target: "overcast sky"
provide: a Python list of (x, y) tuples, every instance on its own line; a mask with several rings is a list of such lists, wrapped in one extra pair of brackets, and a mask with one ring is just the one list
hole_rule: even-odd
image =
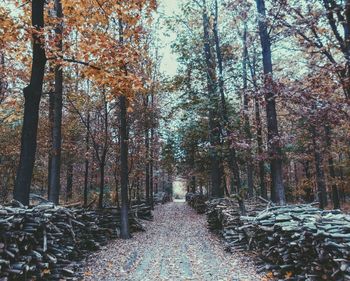
[[(162, 42), (161, 55), (162, 53), (163, 59), (161, 65), (161, 71), (165, 74), (173, 77), (176, 73), (177, 66), (176, 55), (172, 54), (170, 46), (172, 42), (176, 37), (176, 33), (169, 33), (166, 29), (164, 23), (161, 23), (162, 28), (159, 33), (159, 38)], [(172, 16), (176, 12), (178, 11), (178, 6), (181, 0), (160, 0), (159, 3), (160, 3), (159, 10), (159, 14), (161, 18)], [(165, 32), (166, 32), (168, 36), (164, 36)]]

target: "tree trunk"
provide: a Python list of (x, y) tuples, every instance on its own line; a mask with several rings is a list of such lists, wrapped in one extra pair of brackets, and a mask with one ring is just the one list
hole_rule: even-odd
[(90, 149), (89, 139), (90, 121), (90, 114), (88, 111), (87, 122), (87, 130), (85, 140), (86, 147), (85, 149), (86, 153), (85, 158), (85, 164), (84, 183), (84, 206), (87, 206), (88, 202), (88, 187), (89, 169), (89, 164), (88, 153)]
[[(305, 190), (305, 201), (308, 203), (310, 203), (314, 201), (314, 197), (312, 188), (310, 187), (312, 186), (307, 186)], [(310, 184), (311, 178), (310, 167), (310, 163), (311, 162), (307, 161), (304, 163), (304, 167), (305, 175), (309, 182)]]
[(120, 133), (121, 139), (120, 146), (121, 180), (121, 238), (126, 239), (130, 238), (130, 235), (128, 219), (128, 147), (127, 124), (127, 119), (126, 100), (126, 96), (120, 96), (119, 100), (120, 104)]
[(251, 198), (254, 196), (254, 184), (253, 167), (251, 145), (252, 136), (251, 129), (248, 112), (249, 110), (249, 99), (247, 91), (248, 87), (248, 81), (247, 62), (248, 58), (247, 35), (247, 26), (245, 22), (244, 24), (243, 45), (244, 45), (242, 66), (243, 70), (243, 107), (244, 125), (244, 129), (248, 145), (249, 145), (249, 155), (246, 160), (247, 181), (248, 183), (248, 197)]
[[(218, 26), (218, 2), (219, 1), (215, 0), (215, 14), (213, 27), (213, 31), (217, 61), (219, 75), (218, 84), (220, 93), (221, 111), (221, 117), (224, 127), (225, 131), (225, 135), (229, 136), (231, 133), (229, 126), (229, 122), (226, 103), (224, 82), (223, 75), (223, 65), (222, 56)], [(236, 155), (236, 150), (234, 146), (229, 145), (228, 160), (231, 172), (234, 177), (234, 182), (236, 186), (238, 193), (241, 189), (241, 181), (239, 171), (239, 167)], [(208, 39), (209, 41), (209, 35), (207, 35)], [(208, 20), (207, 16), (205, 20)], [(207, 25), (209, 24), (207, 21)]]
[(49, 132), (48, 141), (49, 145), (48, 162), (48, 186), (47, 195), (49, 198), (51, 181), (52, 159), (52, 148), (53, 144), (52, 139), (52, 135), (54, 119), (54, 92), (50, 92), (52, 91), (50, 89), (49, 98)]
[(338, 189), (336, 182), (336, 176), (333, 158), (330, 150), (331, 150), (332, 143), (331, 138), (331, 129), (329, 125), (325, 125), (325, 138), (327, 147), (329, 151), (328, 154), (328, 164), (329, 172), (331, 179), (332, 197), (333, 205), (334, 209), (340, 209), (340, 201)]
[(256, 0), (258, 13), (259, 13), (259, 32), (262, 50), (263, 60), (263, 65), (265, 77), (265, 91), (266, 111), (267, 117), (268, 139), (271, 171), (272, 189), (272, 200), (278, 204), (283, 205), (286, 203), (285, 192), (283, 181), (282, 156), (282, 152), (280, 147), (276, 106), (275, 99), (275, 95), (273, 87), (271, 47), (271, 43), (266, 22), (266, 17), (265, 0)]
[[(60, 182), (61, 160), (61, 139), (62, 113), (63, 79), (63, 73), (61, 64), (56, 64), (55, 69), (55, 85), (54, 104), (52, 136), (52, 157), (51, 162), (50, 185), (50, 189), (48, 199), (55, 204), (59, 204)], [(55, 29), (57, 43), (56, 44), (57, 51), (62, 52), (62, 20), (63, 18), (61, 0), (55, 0), (55, 10), (58, 20), (60, 21), (57, 25)]]
[(211, 193), (213, 197), (224, 197), (224, 189), (222, 185), (221, 163), (219, 154), (218, 153), (218, 147), (220, 144), (220, 135), (219, 130), (220, 126), (218, 120), (218, 97), (215, 90), (215, 83), (216, 79), (214, 62), (211, 50), (209, 32), (209, 19), (207, 13), (206, 5), (206, 1), (203, 0), (203, 33), (204, 49), (206, 66), (207, 78), (207, 88), (210, 101), (209, 112), (209, 140), (211, 145), (209, 150), (210, 157), (212, 193)]
[[(23, 91), (25, 100), (23, 124), (21, 138), (21, 145), (20, 160), (17, 173), (14, 191), (14, 199), (19, 201), (25, 205), (29, 205), (29, 197), (36, 152), (37, 142), (37, 134), (39, 114), (39, 106), (41, 98), (46, 61), (45, 50), (43, 47), (43, 38), (37, 33), (33, 32), (33, 60), (31, 74), (30, 83)], [(44, 26), (44, 0), (37, 0), (32, 2), (32, 24), (39, 32)]]
[(99, 197), (98, 206), (101, 210), (104, 206), (103, 204), (104, 194), (105, 176), (105, 158), (104, 160), (102, 156), (100, 165), (99, 170), (100, 168), (100, 176), (99, 193)]
[(154, 155), (154, 118), (153, 114), (154, 106), (154, 96), (152, 92), (151, 95), (151, 129), (150, 148), (150, 196), (150, 203), (152, 211), (154, 208), (154, 199), (153, 195), (154, 191), (154, 159), (153, 161)]
[[(247, 51), (247, 55), (250, 72), (254, 89), (256, 93), (254, 98), (255, 110), (255, 118), (256, 128), (257, 152), (259, 156), (260, 159), (262, 155), (264, 150), (263, 147), (263, 142), (262, 125), (260, 111), (260, 104), (258, 94), (257, 96), (258, 91), (258, 87), (256, 82), (255, 57), (255, 53), (253, 59), (254, 57), (253, 62), (250, 62), (248, 48)], [(263, 198), (268, 199), (267, 192), (267, 190), (265, 182), (265, 168), (264, 159), (263, 161), (262, 159), (258, 161), (259, 173), (260, 193)]]
[(147, 205), (149, 205), (151, 204), (150, 197), (150, 170), (149, 153), (150, 149), (149, 132), (148, 125), (146, 122), (145, 137), (145, 143), (146, 153), (146, 157), (145, 162), (146, 160), (145, 167), (145, 181), (146, 201)]
[[(120, 156), (121, 174), (120, 178), (121, 182), (121, 239), (127, 239), (131, 238), (129, 226), (128, 215), (129, 211), (128, 198), (128, 143), (127, 120), (127, 109), (126, 98), (123, 94), (119, 97), (120, 115)], [(124, 40), (123, 35), (123, 24), (121, 19), (119, 19), (119, 40), (122, 45)]]
[(67, 164), (66, 177), (66, 201), (67, 201), (72, 198), (73, 190), (73, 163), (69, 160)]
[(191, 185), (191, 191), (192, 193), (196, 193), (196, 176), (192, 176)]
[(317, 134), (316, 129), (314, 125), (312, 125), (311, 128), (312, 137), (314, 153), (315, 163), (316, 175), (317, 189), (317, 193), (319, 202), (319, 206), (322, 210), (323, 209), (327, 206), (328, 202), (327, 201), (327, 194), (326, 189), (324, 172), (322, 167), (322, 163), (323, 161), (319, 146), (317, 142)]

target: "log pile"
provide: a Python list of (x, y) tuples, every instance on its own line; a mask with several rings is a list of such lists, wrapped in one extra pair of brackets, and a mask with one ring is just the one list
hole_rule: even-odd
[(186, 196), (186, 200), (190, 206), (196, 210), (197, 212), (197, 213), (201, 214), (205, 213), (206, 209), (206, 202), (208, 199), (209, 198), (205, 195), (198, 193), (187, 193)]
[[(118, 236), (119, 230), (119, 209), (93, 210), (88, 210), (80, 208), (69, 209), (48, 203), (41, 204), (27, 209), (17, 203), (11, 206), (0, 206), (0, 280), (77, 280), (79, 276), (79, 269), (81, 265), (81, 261), (89, 252), (97, 250), (110, 239)], [(132, 232), (144, 229), (136, 215), (140, 218), (140, 214), (147, 211), (143, 216), (150, 218), (147, 208), (141, 207), (132, 209), (129, 218)]]
[(336, 281), (345, 280), (350, 280), (350, 216), (338, 211), (324, 211), (309, 205), (298, 205), (267, 207), (262, 204), (258, 204), (251, 202), (246, 202), (247, 216), (240, 216), (238, 204), (229, 199), (215, 199), (207, 202), (208, 207), (207, 212), (208, 228), (219, 233), (223, 236), (228, 250), (254, 250), (260, 255), (259, 266), (259, 271), (269, 272), (270, 276), (280, 280), (311, 280), (332, 280)]
[[(225, 243), (225, 247), (227, 251), (231, 251), (232, 247), (235, 250), (245, 250), (248, 242), (246, 238), (247, 238), (241, 227), (243, 224), (241, 221), (240, 207), (237, 201), (233, 199), (227, 198), (220, 198), (218, 199), (213, 199), (207, 202), (207, 212), (206, 210), (208, 224), (208, 228), (212, 231), (217, 233), (223, 236)], [(245, 204), (246, 211), (248, 215), (254, 216), (260, 211), (266, 208), (266, 203), (262, 203), (254, 201), (247, 201)]]
[(284, 278), (288, 277), (288, 280), (350, 280), (350, 216), (344, 214), (339, 211), (323, 211), (308, 205), (298, 205), (296, 206), (275, 207), (262, 212), (255, 217), (242, 217), (244, 232), (251, 243), (250, 247), (259, 250), (263, 264), (261, 270), (266, 270), (271, 271), (276, 278)]

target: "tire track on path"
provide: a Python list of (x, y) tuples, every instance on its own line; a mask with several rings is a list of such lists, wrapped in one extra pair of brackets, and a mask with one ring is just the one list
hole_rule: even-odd
[(83, 280), (121, 281), (156, 281), (160, 280), (183, 281), (189, 280), (202, 281), (218, 281), (222, 280), (237, 281), (257, 281), (261, 278), (256, 272), (252, 262), (241, 254), (232, 254), (224, 252), (224, 247), (219, 238), (207, 230), (205, 216), (199, 215), (185, 203), (170, 203), (160, 206), (156, 206), (153, 222), (146, 222), (146, 232), (134, 234), (133, 239), (112, 241), (106, 248), (90, 257), (85, 270), (88, 273)]

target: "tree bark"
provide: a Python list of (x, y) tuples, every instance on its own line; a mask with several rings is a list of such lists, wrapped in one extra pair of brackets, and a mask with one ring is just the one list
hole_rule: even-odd
[[(100, 183), (99, 204), (99, 208), (103, 208), (104, 207), (103, 203), (104, 195), (105, 175), (105, 169), (107, 157), (108, 147), (108, 109), (106, 97), (105, 92), (105, 90), (103, 90), (103, 102), (104, 116), (103, 120), (104, 134), (104, 143), (102, 151), (102, 154), (100, 158)], [(98, 150), (96, 150), (97, 152), (98, 154)]]
[(267, 118), (268, 140), (270, 158), (272, 189), (272, 200), (278, 204), (283, 205), (286, 203), (285, 192), (283, 181), (282, 156), (282, 152), (280, 147), (278, 125), (275, 97), (273, 86), (273, 79), (272, 75), (273, 73), (271, 49), (271, 43), (266, 22), (266, 15), (265, 0), (256, 0), (257, 8), (259, 15), (259, 32), (262, 50), (263, 60), (263, 66), (265, 77), (265, 90), (266, 112)]
[(128, 147), (127, 124), (127, 119), (126, 100), (126, 96), (120, 96), (119, 100), (120, 104), (120, 133), (121, 139), (120, 146), (121, 180), (121, 238), (126, 239), (130, 238), (130, 235), (128, 219), (128, 159)]
[[(308, 203), (310, 203), (314, 201), (314, 197), (312, 188), (311, 186), (307, 186), (305, 190), (305, 201)], [(310, 166), (310, 162), (307, 160), (304, 164), (304, 169), (306, 178), (309, 180), (311, 180)]]
[(72, 198), (73, 192), (73, 162), (72, 164), (71, 160), (68, 160), (66, 173), (66, 201), (67, 201)]
[(85, 140), (86, 149), (85, 147), (86, 154), (85, 157), (85, 164), (84, 183), (84, 206), (87, 206), (88, 202), (88, 187), (89, 169), (89, 164), (88, 153), (90, 149), (89, 133), (90, 127), (90, 112), (88, 112), (87, 121), (87, 130)]
[(152, 91), (151, 96), (151, 127), (150, 150), (150, 196), (150, 204), (152, 211), (154, 208), (154, 199), (153, 195), (154, 191), (154, 159), (153, 161), (154, 155), (154, 129), (154, 118), (153, 114), (154, 106), (154, 96)]
[[(61, 142), (62, 110), (63, 102), (62, 104), (63, 88), (63, 73), (61, 64), (56, 64), (55, 69), (55, 89), (54, 100), (53, 117), (52, 140), (52, 157), (51, 162), (50, 185), (48, 200), (56, 204), (59, 204), (60, 184), (61, 158)], [(63, 31), (62, 20), (63, 20), (62, 5), (60, 0), (55, 0), (54, 4), (56, 15), (59, 21), (55, 29), (57, 43), (56, 45), (57, 51), (62, 52), (62, 35)]]
[(220, 157), (218, 153), (218, 147), (220, 144), (220, 134), (219, 130), (220, 126), (218, 118), (218, 97), (215, 90), (215, 83), (216, 79), (214, 62), (211, 50), (209, 32), (209, 19), (207, 13), (206, 5), (206, 1), (203, 0), (203, 33), (204, 49), (206, 66), (207, 82), (208, 93), (210, 101), (209, 112), (209, 135), (210, 147), (209, 151), (210, 157), (212, 193), (211, 193), (213, 197), (224, 197), (224, 189), (222, 185), (222, 171)]
[[(334, 209), (340, 209), (340, 201), (338, 188), (336, 182), (336, 176), (333, 158), (330, 151), (328, 153), (328, 162), (329, 174), (331, 178), (332, 197), (333, 205)], [(325, 137), (326, 143), (328, 150), (330, 150), (332, 145), (331, 136), (331, 129), (329, 125), (325, 125)]]
[(314, 125), (311, 126), (311, 131), (313, 144), (315, 163), (316, 174), (317, 190), (317, 195), (319, 202), (319, 206), (322, 210), (323, 209), (327, 206), (328, 202), (327, 201), (327, 194), (326, 189), (324, 172), (322, 167), (322, 163), (323, 161), (319, 146), (317, 142), (317, 134), (316, 129)]
[[(253, 62), (252, 63), (249, 59), (249, 52), (247, 52), (248, 63), (249, 65), (252, 82), (256, 93), (254, 98), (255, 110), (256, 135), (257, 145), (257, 152), (260, 158), (261, 158), (262, 155), (264, 150), (263, 147), (263, 141), (262, 126), (260, 110), (260, 104), (258, 94), (258, 88), (256, 80), (255, 53), (253, 58)], [(268, 199), (267, 190), (265, 182), (265, 167), (264, 160), (260, 159), (258, 162), (259, 171), (259, 175), (260, 193), (263, 198)]]
[(105, 157), (101, 157), (100, 168), (99, 166), (100, 171), (100, 175), (99, 192), (99, 197), (98, 206), (101, 210), (102, 209), (104, 205), (103, 204), (104, 195), (105, 177), (105, 159), (102, 159)]
[(150, 197), (150, 172), (149, 153), (150, 149), (149, 132), (148, 126), (146, 123), (145, 138), (146, 157), (145, 162), (146, 160), (145, 167), (145, 181), (146, 201), (147, 205), (149, 205), (151, 204)]
[(51, 177), (51, 173), (52, 167), (51, 169), (52, 163), (52, 134), (54, 119), (54, 94), (50, 89), (49, 98), (49, 117), (48, 115), (49, 121), (49, 134), (48, 141), (49, 145), (48, 162), (48, 186), (47, 195), (48, 197), (50, 193)]
[[(121, 184), (121, 239), (128, 239), (131, 237), (130, 233), (128, 217), (129, 210), (128, 199), (128, 143), (127, 120), (127, 109), (126, 98), (123, 94), (119, 97), (120, 115), (120, 154), (121, 174), (120, 178)], [(119, 19), (119, 40), (122, 45), (124, 40), (123, 35), (123, 24), (121, 19)]]
[[(20, 160), (17, 173), (14, 191), (14, 199), (19, 201), (25, 205), (29, 205), (29, 197), (35, 160), (37, 141), (37, 134), (39, 115), (39, 106), (41, 98), (46, 61), (45, 50), (43, 46), (44, 37), (39, 34), (34, 32), (32, 36), (33, 38), (33, 58), (30, 83), (23, 91), (25, 100), (23, 124), (21, 138), (21, 145)], [(44, 26), (44, 0), (37, 0), (32, 2), (32, 24), (36, 29), (37, 31), (41, 31)]]
[(250, 152), (246, 160), (247, 181), (248, 185), (248, 197), (251, 198), (254, 196), (254, 184), (253, 167), (251, 145), (251, 141), (252, 137), (251, 128), (250, 124), (248, 110), (249, 112), (249, 99), (247, 91), (248, 89), (248, 79), (247, 62), (248, 58), (247, 35), (247, 25), (248, 24), (244, 23), (243, 44), (243, 59), (242, 63), (243, 73), (243, 107), (244, 125), (244, 129), (246, 137)]

